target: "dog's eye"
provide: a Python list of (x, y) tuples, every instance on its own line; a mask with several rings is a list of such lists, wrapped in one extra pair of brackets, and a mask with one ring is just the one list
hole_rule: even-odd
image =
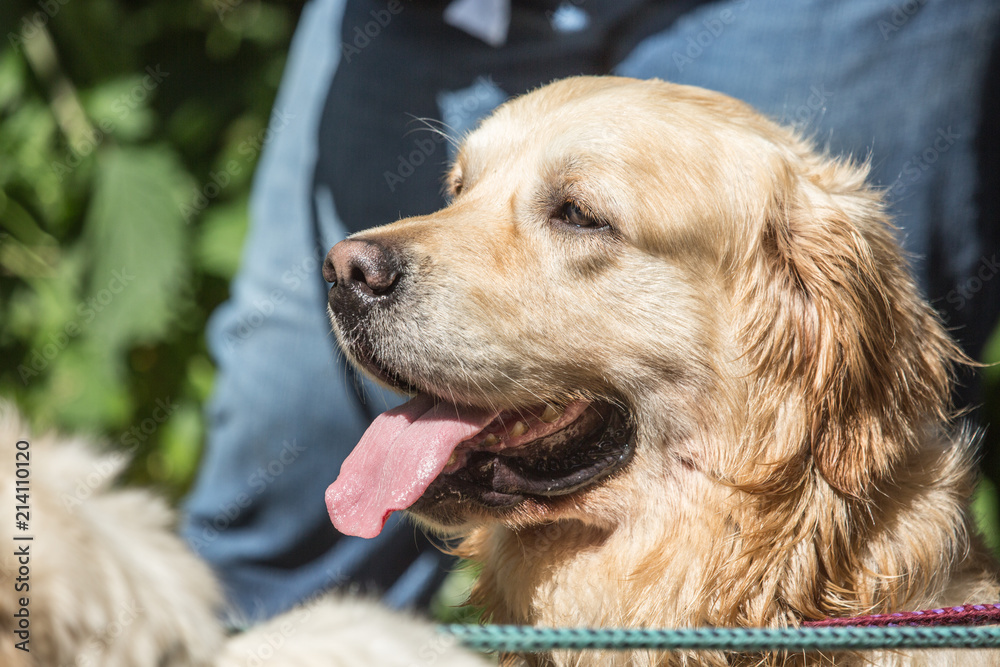
[(463, 190), (464, 183), (461, 178), (455, 178), (451, 185), (451, 197), (454, 198), (460, 195)]
[(556, 218), (562, 223), (577, 229), (583, 230), (594, 231), (608, 228), (610, 226), (606, 222), (591, 214), (574, 201), (568, 201), (563, 204)]

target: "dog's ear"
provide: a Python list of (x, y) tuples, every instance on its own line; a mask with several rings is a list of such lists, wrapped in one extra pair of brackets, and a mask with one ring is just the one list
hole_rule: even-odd
[[(865, 183), (866, 170), (807, 154), (794, 163), (783, 162), (767, 215), (761, 221), (749, 265), (753, 274), (741, 305), (755, 312), (741, 328), (752, 373), (768, 377), (760, 386), (772, 386), (793, 400), (803, 422), (794, 431), (804, 434), (803, 453), (811, 453), (816, 470), (836, 489), (854, 497), (867, 497), (877, 480), (887, 475), (929, 424), (944, 424), (950, 417), (951, 365), (964, 357), (945, 332), (937, 316), (920, 297), (883, 210), (880, 196)], [(771, 407), (779, 405), (772, 395)], [(773, 409), (787, 410), (787, 404)]]

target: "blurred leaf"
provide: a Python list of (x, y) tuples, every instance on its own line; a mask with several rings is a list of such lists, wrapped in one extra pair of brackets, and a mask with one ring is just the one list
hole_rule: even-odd
[(155, 115), (149, 107), (150, 97), (155, 94), (156, 81), (143, 75), (116, 79), (103, 83), (89, 91), (83, 98), (84, 105), (97, 131), (98, 143), (109, 137), (121, 142), (130, 142), (147, 137), (154, 125)]
[(193, 401), (185, 401), (175, 407), (163, 429), (160, 464), (154, 469), (161, 481), (175, 487), (182, 486), (193, 476), (200, 458), (201, 444), (204, 438), (202, 417), (199, 405)]
[(972, 503), (972, 513), (988, 547), (993, 550), (994, 554), (1000, 555), (1000, 512), (998, 508), (1000, 504), (996, 487), (988, 478), (982, 478), (977, 486)]
[(0, 185), (6, 187), (11, 183), (21, 184), (30, 192), (37, 203), (50, 214), (61, 198), (60, 185), (62, 179), (53, 168), (52, 163), (58, 159), (54, 149), (56, 137), (56, 124), (47, 106), (36, 100), (24, 104), (5, 116), (0, 124), (0, 153), (5, 157), (0, 162)]
[(226, 129), (224, 135), (224, 142), (218, 154), (214, 167), (218, 171), (225, 170), (232, 178), (234, 184), (238, 186), (249, 186), (259, 156), (268, 134), (266, 119), (247, 114), (236, 118)]
[(264, 45), (273, 45), (279, 43), (288, 32), (290, 27), (288, 20), (288, 14), (278, 7), (257, 2), (243, 2), (221, 16), (222, 25), (228, 30), (241, 36), (246, 39), (258, 42)]
[(215, 25), (210, 28), (206, 37), (206, 53), (211, 59), (219, 61), (230, 59), (238, 53), (241, 45), (241, 37), (239, 33), (231, 30), (226, 29), (221, 23)]
[(982, 355), (982, 362), (987, 365), (982, 371), (984, 379), (987, 384), (995, 384), (1000, 383), (1000, 325), (994, 331), (984, 347)]
[[(76, 339), (84, 329), (77, 312), (83, 264), (81, 254), (65, 251), (60, 253), (60, 259), (53, 268), (46, 270), (44, 274), (27, 276), (25, 283), (12, 290), (8, 308), (6, 327), (28, 343), (32, 349), (40, 349), (61, 331), (68, 329), (75, 332), (70, 337)], [(12, 244), (5, 245), (5, 249), (17, 247)]]
[(447, 576), (431, 602), (431, 613), (438, 622), (445, 623), (469, 623), (474, 624), (480, 622), (483, 610), (467, 604), (473, 586), (479, 574), (481, 568), (471, 561), (462, 560)]
[(66, 429), (102, 432), (122, 425), (128, 418), (131, 407), (131, 400), (125, 380), (123, 364), (101, 341), (85, 334), (80, 344), (68, 345), (51, 358), (51, 369), (43, 389), (37, 396), (39, 403), (34, 409), (48, 422), (59, 424)]
[(11, 50), (0, 51), (0, 110), (13, 104), (23, 93), (24, 83), (26, 76), (24, 61)]
[(168, 149), (156, 147), (141, 149), (110, 149), (100, 157), (93, 202), (85, 222), (89, 244), (94, 260), (87, 301), (91, 310), (102, 314), (106, 308), (110, 313), (94, 320), (95, 333), (102, 335), (110, 348), (159, 339), (166, 334), (177, 310), (181, 287), (188, 281), (188, 262), (185, 249), (187, 229), (181, 209), (185, 188), (191, 188), (191, 181), (177, 159)]
[(208, 357), (200, 354), (191, 358), (188, 364), (188, 371), (187, 375), (188, 383), (191, 387), (195, 399), (203, 403), (209, 399), (214, 383), (215, 369)]
[(0, 200), (2, 204), (2, 210), (8, 214), (4, 216), (4, 226), (11, 236), (13, 242), (21, 242), (36, 249), (42, 248), (57, 248), (58, 244), (56, 239), (38, 226), (37, 221), (33, 218), (16, 202), (10, 202), (5, 195)]
[(25, 278), (36, 276), (50, 276), (53, 272), (52, 267), (57, 264), (60, 253), (59, 248), (48, 235), (43, 233), (33, 234), (37, 229), (29, 216), (17, 214), (23, 212), (16, 206), (12, 206), (5, 221), (9, 229), (17, 229), (29, 236), (34, 236), (38, 242), (36, 245), (24, 243), (12, 233), (0, 247), (0, 264), (7, 273)]
[(206, 212), (201, 223), (201, 231), (196, 249), (196, 257), (200, 268), (206, 272), (228, 279), (232, 278), (239, 266), (243, 244), (247, 229), (248, 209), (247, 200), (242, 199), (213, 207)]

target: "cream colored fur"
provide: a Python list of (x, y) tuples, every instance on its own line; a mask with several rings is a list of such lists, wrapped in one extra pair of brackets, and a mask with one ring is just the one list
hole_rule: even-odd
[[(406, 289), (392, 309), (375, 309), (366, 325), (376, 357), (400, 376), (449, 401), (504, 408), (595, 398), (622, 404), (637, 424), (637, 452), (625, 471), (590, 489), (559, 500), (530, 499), (513, 511), (494, 511), (470, 504), (418, 516), (430, 528), (465, 537), (459, 552), (483, 564), (474, 598), (495, 622), (563, 626), (786, 626), (813, 619), (998, 600), (994, 563), (975, 537), (967, 506), (974, 483), (973, 439), (951, 421), (951, 369), (962, 357), (913, 283), (877, 191), (866, 184), (866, 168), (818, 153), (802, 138), (726, 96), (690, 87), (613, 78), (575, 78), (553, 84), (505, 104), (464, 141), (448, 181), (454, 201), (439, 213), (403, 220), (353, 237), (392, 248), (409, 262)], [(826, 656), (617, 653), (525, 657), (532, 664), (584, 665), (739, 664), (1000, 665), (997, 653), (944, 652)], [(573, 202), (612, 226), (603, 232), (575, 231), (559, 218), (565, 202)], [(348, 347), (354, 332), (337, 330)]]
[[(175, 515), (164, 502), (147, 491), (112, 487), (127, 459), (113, 452), (100, 454), (91, 442), (30, 434), (10, 407), (0, 402), (0, 437), (7, 460), (0, 464), (0, 511), (5, 519), (0, 558), (0, 664), (7, 667), (343, 667), (437, 665), (451, 667), (471, 667), (485, 664), (479, 657), (460, 649), (425, 621), (388, 611), (371, 601), (327, 596), (231, 638), (226, 637), (218, 617), (223, 599), (212, 573), (172, 531)], [(14, 444), (20, 439), (30, 441), (30, 567), (29, 592), (14, 593), (18, 564), (14, 556), (14, 528)], [(30, 625), (30, 653), (15, 649), (15, 614), (19, 596), (29, 597)]]

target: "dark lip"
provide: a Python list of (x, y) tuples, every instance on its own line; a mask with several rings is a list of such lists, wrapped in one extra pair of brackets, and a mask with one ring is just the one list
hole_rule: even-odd
[(479, 451), (470, 454), (465, 466), (454, 472), (440, 475), (410, 509), (433, 518), (445, 507), (456, 505), (472, 505), (491, 510), (511, 508), (529, 499), (543, 502), (556, 500), (594, 486), (622, 469), (630, 462), (635, 450), (635, 424), (626, 412), (607, 402), (601, 406), (606, 413), (600, 426), (571, 442), (548, 449), (545, 443), (551, 436), (506, 452)]

